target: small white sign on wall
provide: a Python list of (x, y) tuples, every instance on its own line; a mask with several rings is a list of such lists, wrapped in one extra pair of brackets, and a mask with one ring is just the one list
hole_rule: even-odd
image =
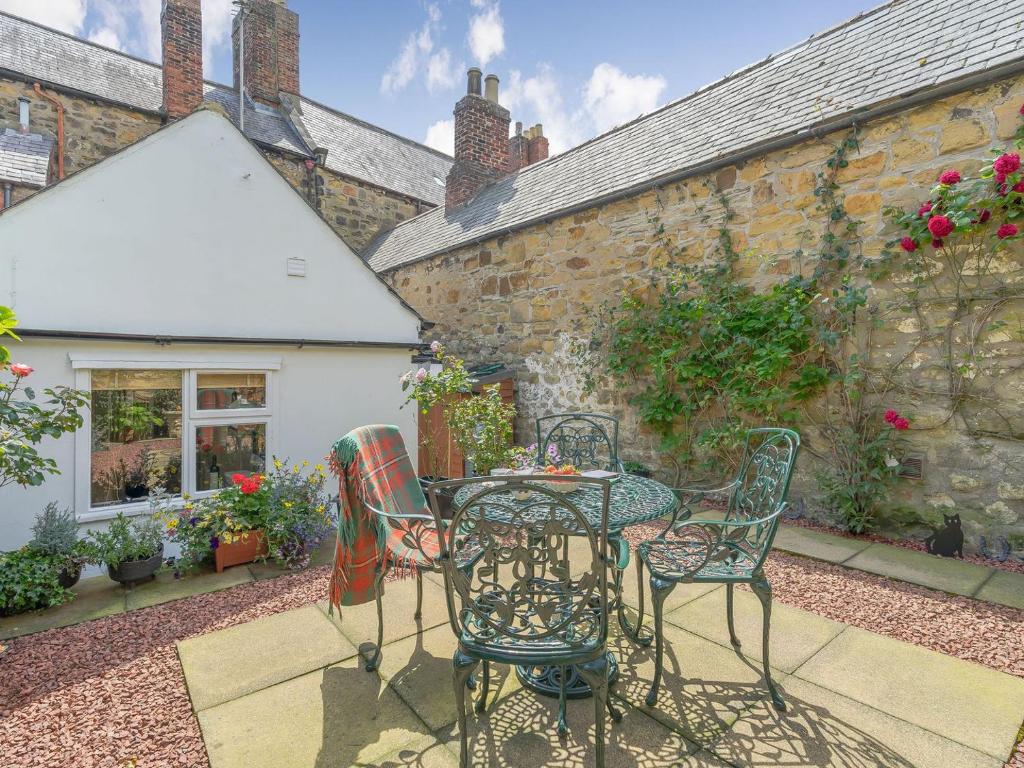
[(289, 276), (306, 277), (306, 261), (304, 258), (296, 257), (289, 257), (287, 260), (287, 275)]

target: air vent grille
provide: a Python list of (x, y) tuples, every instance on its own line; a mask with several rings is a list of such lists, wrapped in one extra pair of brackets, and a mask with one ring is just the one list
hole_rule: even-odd
[(924, 463), (924, 459), (923, 455), (917, 454), (909, 454), (903, 457), (899, 465), (898, 476), (901, 478), (913, 480), (923, 480)]

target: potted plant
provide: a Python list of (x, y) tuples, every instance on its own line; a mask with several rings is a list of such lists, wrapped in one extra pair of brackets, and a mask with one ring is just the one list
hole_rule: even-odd
[(201, 516), (210, 531), (209, 543), (213, 550), (216, 572), (222, 572), (224, 568), (254, 561), (267, 555), (267, 542), (265, 531), (269, 501), (270, 484), (265, 475), (257, 473), (250, 475), (236, 473), (231, 476), (232, 484), (200, 504)]
[(477, 475), (489, 475), (493, 469), (506, 467), (511, 461), (513, 452), (512, 439), (512, 426), (516, 411), (514, 406), (503, 402), (498, 384), (485, 387), (480, 395), (462, 399), (455, 403), (450, 412), (450, 430), (453, 438)]
[(32, 529), (33, 538), (27, 547), (32, 551), (56, 559), (61, 565), (58, 580), (62, 588), (68, 589), (78, 582), (83, 565), (88, 561), (83, 547), (77, 536), (77, 524), (71, 511), (67, 508), (61, 509), (56, 502), (51, 502), (37, 515)]
[(282, 566), (293, 569), (306, 568), (314, 550), (330, 535), (336, 526), (324, 488), (326, 476), (322, 465), (316, 465), (307, 474), (302, 471), (310, 467), (307, 461), (287, 467), (288, 463), (274, 459), (274, 470), (266, 477), (269, 484), (269, 503), (265, 530), (269, 557)]
[(645, 478), (651, 478), (653, 473), (652, 469), (641, 463), (634, 461), (624, 461), (623, 466), (626, 473)]
[(163, 550), (163, 530), (154, 516), (130, 518), (119, 512), (105, 531), (87, 531), (86, 550), (90, 562), (106, 565), (109, 577), (113, 580), (129, 586), (152, 577), (162, 564)]
[(66, 562), (63, 557), (45, 554), (26, 546), (16, 551), (0, 553), (0, 616), (4, 616), (61, 605), (73, 596), (60, 582), (60, 574)]

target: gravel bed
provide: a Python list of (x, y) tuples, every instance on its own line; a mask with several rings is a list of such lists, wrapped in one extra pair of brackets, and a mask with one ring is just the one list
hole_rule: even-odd
[[(85, 768), (201, 768), (209, 764), (174, 646), (176, 640), (203, 634), (321, 600), (327, 591), (328, 567), (255, 583), (11, 640), (9, 651), (0, 657), (0, 764), (6, 768), (40, 768), (58, 765)], [(830, 618), (1024, 677), (1024, 611), (947, 595), (841, 567), (774, 552), (766, 566), (777, 600)], [(1005, 767), (1024, 768), (1024, 745)], [(631, 530), (630, 539), (647, 538), (656, 528)]]

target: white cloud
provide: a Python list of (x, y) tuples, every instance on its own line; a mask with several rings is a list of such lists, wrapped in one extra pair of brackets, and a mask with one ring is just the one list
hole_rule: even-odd
[(468, 45), (476, 63), (483, 68), (489, 61), (503, 52), (505, 48), (504, 37), (504, 24), (500, 12), (500, 8), (497, 2), (490, 4), (482, 0), (474, 0), (472, 5), (481, 10), (471, 18), (468, 35)]
[(441, 120), (434, 123), (428, 127), (423, 143), (430, 147), (450, 155), (454, 153), (454, 120)]
[[(435, 57), (429, 57), (434, 48), (434, 40), (440, 29), (441, 12), (437, 4), (428, 4), (426, 8), (427, 18), (420, 29), (410, 34), (406, 39), (399, 53), (391, 63), (381, 79), (380, 90), (384, 93), (393, 93), (404, 89), (416, 76), (418, 71), (425, 65), (428, 71), (428, 87), (431, 66)], [(450, 57), (446, 49), (442, 49), (437, 56), (444, 54)], [(435, 88), (440, 81), (434, 79)]]
[(539, 122), (543, 124), (545, 136), (549, 138), (549, 147), (552, 154), (566, 150), (586, 138), (584, 127), (566, 104), (562, 94), (563, 90), (553, 68), (547, 64), (541, 64), (534, 76), (524, 78), (519, 70), (512, 70), (499, 101), (513, 113), (513, 121), (521, 120), (529, 125)]
[(212, 74), (212, 65), (215, 52), (223, 48), (230, 49), (231, 41), (232, 22), (235, 10), (232, 0), (202, 0), (204, 74), (210, 78)]
[(71, 34), (79, 34), (82, 29), (86, 15), (86, 0), (0, 0), (0, 10), (35, 21)]
[(448, 48), (443, 48), (430, 57), (427, 66), (427, 72), (426, 81), (428, 90), (432, 92), (451, 89), (457, 83), (460, 71), (465, 67), (452, 67), (451, 54)]
[(628, 75), (610, 63), (601, 63), (595, 67), (583, 91), (583, 107), (596, 131), (600, 133), (632, 119), (657, 107), (667, 83), (662, 76)]
[(114, 30), (108, 27), (103, 27), (95, 29), (89, 34), (88, 39), (94, 43), (118, 50), (123, 49), (123, 45), (119, 36)]

